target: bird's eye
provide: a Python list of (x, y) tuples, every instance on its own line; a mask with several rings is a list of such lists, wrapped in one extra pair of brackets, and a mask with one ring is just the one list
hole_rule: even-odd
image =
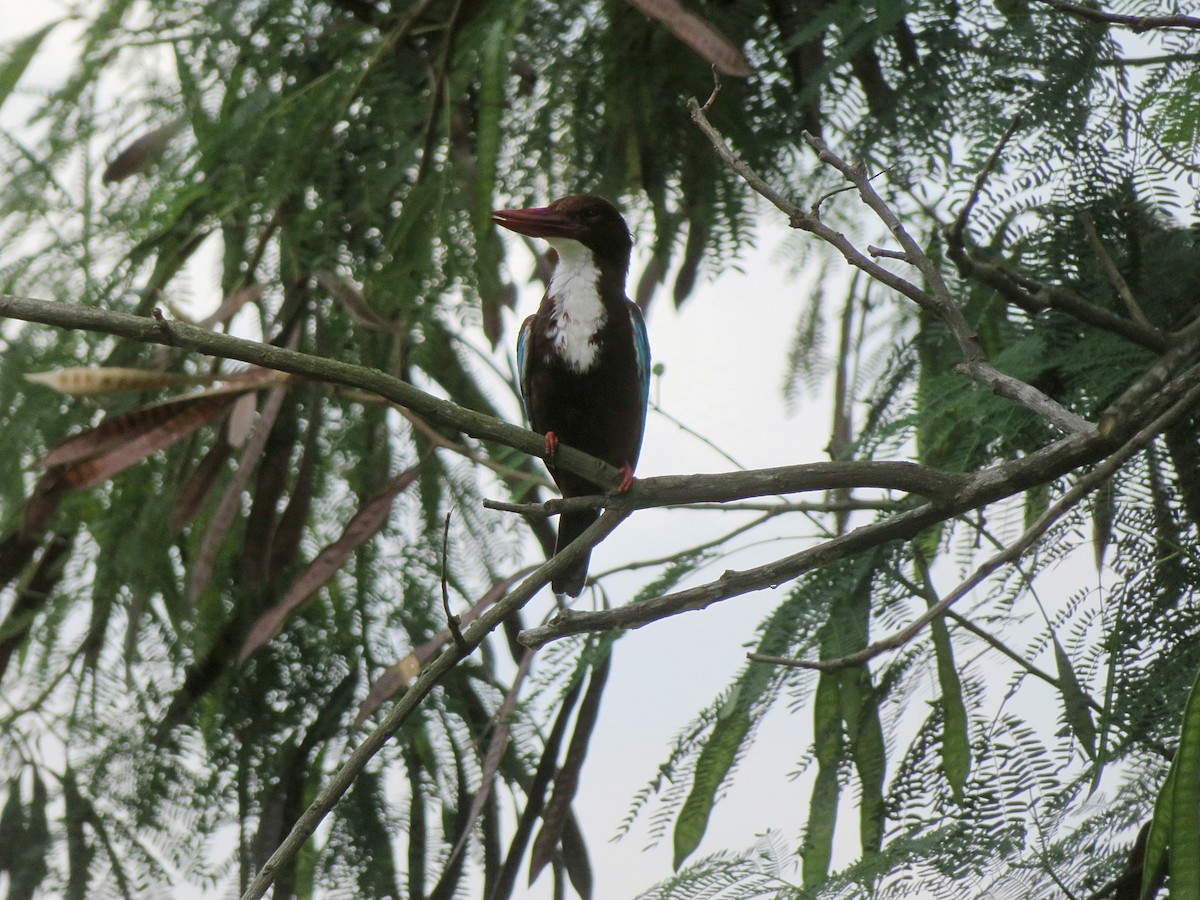
[(600, 210), (593, 208), (589, 208), (582, 211), (582, 218), (589, 220), (594, 220), (598, 218), (600, 214)]

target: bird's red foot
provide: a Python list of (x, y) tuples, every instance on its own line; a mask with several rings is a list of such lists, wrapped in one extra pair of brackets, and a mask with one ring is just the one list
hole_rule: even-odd
[(624, 463), (619, 469), (620, 480), (616, 487), (616, 493), (624, 493), (632, 486), (634, 479), (632, 466), (628, 463)]
[(558, 449), (559, 440), (555, 432), (549, 430), (545, 435), (544, 450), (544, 454), (547, 459), (553, 459)]

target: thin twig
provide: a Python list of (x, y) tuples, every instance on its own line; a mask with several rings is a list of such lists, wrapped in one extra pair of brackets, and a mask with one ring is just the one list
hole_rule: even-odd
[(987, 181), (994, 171), (1005, 148), (1021, 124), (1022, 114), (1018, 113), (1011, 121), (982, 168), (976, 176), (967, 199), (952, 223), (946, 230), (946, 234), (952, 243), (962, 244), (962, 239), (970, 214), (978, 200)]
[(1111, 477), (1137, 452), (1181, 417), (1191, 411), (1200, 398), (1200, 384), (1193, 385), (1165, 412), (1139, 431), (1093, 470), (1084, 476), (1042, 514), (1018, 539), (980, 565), (972, 574), (905, 628), (854, 653), (836, 659), (812, 661), (795, 661), (795, 667), (830, 672), (861, 666), (883, 653), (900, 648), (909, 642), (936, 618), (945, 614), (953, 604), (968, 594), (1001, 566), (1015, 561), (1040, 539), (1053, 523)]
[(888, 258), (910, 263), (912, 262), (907, 253), (900, 251), (884, 248), (869, 244), (867, 249), (869, 254), (875, 258)]
[(1126, 28), (1136, 33), (1140, 33), (1156, 29), (1181, 29), (1200, 30), (1200, 18), (1192, 16), (1177, 14), (1157, 16), (1141, 16), (1108, 12), (1085, 6), (1066, 0), (1038, 0), (1040, 3), (1089, 21)]
[(938, 316), (951, 332), (967, 364), (960, 371), (984, 383), (996, 394), (1025, 406), (1067, 434), (1092, 432), (1094, 426), (1036, 388), (998, 370), (989, 362), (975, 333), (951, 295), (939, 268), (908, 233), (896, 215), (877, 193), (862, 168), (842, 160), (819, 138), (804, 131), (804, 140), (813, 148), (821, 162), (839, 171), (858, 191), (861, 198), (900, 243), (910, 264), (916, 267), (929, 287), (928, 291), (885, 268), (861, 251), (842, 234), (821, 221), (816, 208), (806, 213), (773, 189), (749, 166), (732, 152), (721, 134), (712, 126), (694, 97), (687, 103), (693, 120), (709, 140), (720, 159), (752, 188), (788, 216), (790, 226), (811, 233), (837, 249), (850, 264)]
[[(704, 543), (689, 547), (686, 552), (690, 554), (701, 553), (723, 544), (758, 527), (777, 516), (775, 512), (767, 512), (753, 520), (737, 527), (724, 534)], [(622, 565), (597, 573), (593, 577), (595, 581), (599, 581), (606, 576), (622, 572), (634, 571), (677, 562), (680, 556), (679, 551), (654, 558), (644, 559)]]
[(820, 212), (820, 208), (825, 201), (839, 194), (848, 192), (854, 190), (853, 185), (845, 185), (832, 190), (819, 197), (810, 207), (810, 214), (819, 218)]
[(1200, 53), (1173, 53), (1152, 56), (1115, 58), (1100, 60), (1095, 63), (1097, 67), (1134, 67), (1158, 65), (1176, 65), (1184, 63), (1200, 61)]
[(1105, 247), (1090, 214), (1082, 212), (1079, 216), (1089, 246), (1097, 258), (1108, 279), (1125, 305), (1132, 318), (1146, 328), (1153, 329), (1153, 325), (1146, 316), (1128, 284)]
[(445, 517), (443, 533), (443, 541), (441, 565), (441, 591), (444, 610), (447, 621), (447, 626), (454, 641), (458, 648), (465, 655), (470, 652), (466, 645), (461, 631), (459, 618), (451, 612), (449, 600), (448, 579), (448, 550), (451, 513), (449, 510)]
[(676, 417), (669, 413), (656, 403), (652, 403), (650, 408), (656, 414), (662, 417), (690, 436), (698, 440), (726, 460), (737, 469), (746, 469), (747, 467), (715, 444), (712, 440), (696, 431)]
[(730, 511), (771, 512), (776, 515), (794, 512), (805, 513), (820, 513), (866, 511), (895, 511), (901, 504), (902, 500), (874, 499), (867, 499), (855, 497), (844, 497), (817, 501), (733, 502), (721, 504), (713, 503), (698, 503), (672, 506), (667, 508), (688, 511)]
[(722, 87), (718, 71), (715, 63), (712, 67), (712, 72), (714, 84), (713, 89), (703, 106), (702, 110), (706, 111), (711, 108), (716, 101), (720, 93)]
[(501, 464), (463, 444), (451, 440), (440, 433), (421, 417), (402, 406), (392, 404), (395, 409), (429, 440), (437, 446), (446, 449), (495, 472), (504, 478), (525, 481), (543, 487), (552, 488), (553, 484), (549, 479)]
[(422, 672), (383, 720), (354, 750), (295, 823), (289, 833), (272, 854), (243, 894), (241, 900), (258, 900), (265, 895), (282, 867), (290, 861), (314, 832), (320, 823), (345, 793), (362, 770), (404, 723), (438, 682), (508, 617), (520, 609), (549, 581), (574, 565), (581, 556), (618, 526), (626, 517), (626, 513), (613, 511), (605, 513), (566, 549), (541, 566), (515, 589), (485, 612), (463, 632), (463, 645), (450, 644), (429, 667)]

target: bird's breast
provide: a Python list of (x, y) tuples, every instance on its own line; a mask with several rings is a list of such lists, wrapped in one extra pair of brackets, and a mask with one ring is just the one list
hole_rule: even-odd
[(549, 350), (558, 355), (570, 370), (581, 374), (588, 371), (596, 364), (600, 348), (595, 338), (606, 323), (607, 313), (598, 291), (599, 271), (589, 254), (587, 258), (568, 261), (566, 266), (561, 258), (552, 278), (548, 294), (551, 306), (546, 332)]

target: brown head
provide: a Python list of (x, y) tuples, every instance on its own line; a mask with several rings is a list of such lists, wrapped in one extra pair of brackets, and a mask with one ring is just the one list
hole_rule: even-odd
[(497, 225), (527, 236), (547, 239), (553, 244), (565, 239), (577, 241), (592, 251), (598, 263), (617, 267), (623, 276), (628, 269), (632, 243), (629, 230), (622, 216), (610, 202), (596, 195), (573, 195), (556, 200), (546, 207), (511, 210), (497, 210), (492, 213), (492, 221)]

